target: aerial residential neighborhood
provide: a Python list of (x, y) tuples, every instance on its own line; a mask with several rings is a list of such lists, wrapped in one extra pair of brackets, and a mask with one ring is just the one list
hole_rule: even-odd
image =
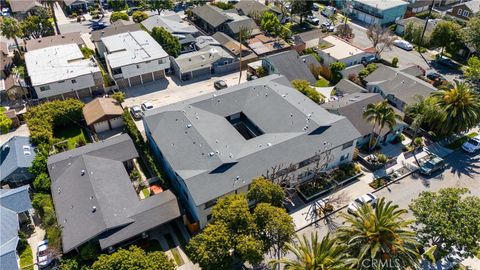
[(92, 0), (80, 1), (0, 0), (0, 270), (147, 270), (302, 269), (309, 270), (342, 269), (480, 270), (480, 0), (206, 0), (168, 0), (154, 1)]

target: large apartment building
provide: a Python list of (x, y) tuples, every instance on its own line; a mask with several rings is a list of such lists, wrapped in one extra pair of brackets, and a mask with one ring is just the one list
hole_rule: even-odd
[(273, 168), (278, 168), (271, 179), (290, 173), (297, 183), (313, 178), (313, 170), (322, 155), (329, 156), (322, 164), (324, 170), (352, 160), (356, 139), (362, 136), (345, 117), (330, 113), (293, 88), (285, 77), (278, 75), (272, 75), (228, 88), (213, 94), (209, 94), (155, 109), (147, 112), (144, 121), (146, 136), (156, 156), (162, 163), (181, 202), (187, 210), (191, 222), (199, 223), (200, 229), (207, 225), (211, 217), (211, 210), (217, 199), (227, 194), (247, 192), (252, 179), (273, 172)]

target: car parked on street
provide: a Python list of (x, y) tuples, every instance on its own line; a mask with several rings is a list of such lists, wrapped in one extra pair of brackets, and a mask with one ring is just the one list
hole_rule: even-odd
[(329, 32), (333, 32), (335, 31), (335, 27), (329, 22), (324, 22), (321, 24), (321, 28), (327, 30)]
[(430, 73), (425, 76), (430, 80), (435, 81), (446, 81), (447, 79), (445, 77), (438, 73), (434, 72), (432, 73)]
[(151, 102), (147, 101), (148, 102), (145, 102), (141, 104), (141, 108), (143, 111), (147, 111), (153, 109), (153, 104)]
[(143, 114), (141, 107), (137, 105), (130, 107), (130, 112), (133, 118), (138, 120), (142, 118)]
[(370, 193), (369, 193), (362, 195), (363, 196), (357, 198), (352, 202), (348, 205), (347, 212), (350, 214), (355, 215), (359, 208), (366, 204), (370, 204), (374, 209), (376, 207), (377, 199), (378, 198), (374, 195)]
[(317, 17), (311, 15), (306, 17), (308, 18), (306, 19), (307, 21), (308, 22), (314, 25), (319, 25), (320, 21)]
[(53, 259), (48, 249), (48, 240), (44, 240), (44, 241), (39, 242), (37, 246), (37, 263), (39, 267), (40, 268), (44, 268), (48, 266), (52, 263)]
[(475, 137), (470, 139), (462, 145), (462, 149), (467, 152), (469, 153), (473, 153), (477, 152), (480, 148), (480, 136)]
[(220, 90), (228, 87), (227, 86), (227, 85), (225, 81), (223, 80), (218, 80), (214, 82), (214, 87), (216, 90)]
[(413, 50), (413, 45), (409, 42), (405, 40), (397, 39), (393, 41), (393, 44), (398, 47), (403, 49), (409, 51)]
[(448, 58), (442, 57), (438, 57), (435, 61), (435, 63), (449, 68), (452, 69), (459, 69), (460, 65), (455, 62), (452, 60)]
[(103, 29), (107, 27), (106, 23), (97, 21), (92, 21), (91, 26), (90, 26), (92, 30), (99, 30)]
[(435, 155), (432, 155), (429, 160), (426, 161), (421, 164), (419, 171), (421, 174), (429, 176), (436, 172), (444, 169), (445, 165), (445, 163), (443, 159)]
[(322, 15), (326, 17), (330, 17), (331, 16), (336, 12), (336, 8), (330, 6), (326, 6), (321, 12)]

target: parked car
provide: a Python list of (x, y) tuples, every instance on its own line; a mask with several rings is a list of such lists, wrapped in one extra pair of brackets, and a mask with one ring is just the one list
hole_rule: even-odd
[(214, 82), (214, 87), (217, 91), (218, 90), (222, 89), (227, 88), (227, 85), (225, 81), (223, 80), (218, 80)]
[(308, 18), (306, 19), (307, 21), (308, 22), (312, 24), (317, 25), (321, 22), (320, 21), (317, 17), (311, 15), (306, 17)]
[(420, 173), (428, 176), (432, 175), (435, 172), (441, 170), (443, 170), (445, 166), (445, 163), (443, 159), (435, 155), (432, 155), (432, 157), (421, 165), (420, 168)]
[(377, 59), (375, 55), (369, 55), (371, 56), (366, 56), (361, 58), (361, 63), (365, 65), (375, 62)]
[(377, 199), (378, 198), (374, 195), (370, 193), (369, 193), (362, 195), (363, 196), (357, 198), (352, 202), (348, 205), (347, 212), (350, 214), (355, 215), (359, 208), (366, 204), (370, 204), (374, 209), (376, 207)]
[(443, 81), (448, 80), (445, 77), (438, 73), (434, 72), (432, 73), (430, 73), (426, 75), (427, 78), (433, 81)]
[(413, 50), (413, 45), (409, 42), (404, 40), (398, 39), (397, 39), (393, 41), (393, 44), (398, 47), (403, 49), (409, 51)]
[(153, 109), (153, 104), (150, 102), (148, 101), (143, 103), (142, 102), (141, 107), (143, 111), (147, 111)]
[(141, 107), (137, 105), (130, 107), (130, 113), (131, 113), (133, 118), (138, 119), (142, 118), (143, 114)]
[(92, 30), (99, 30), (103, 29), (107, 27), (106, 23), (97, 21), (93, 21), (91, 25)]
[(135, 11), (139, 11), (140, 9), (137, 7), (132, 7), (128, 9), (127, 14), (130, 16), (132, 16)]
[(329, 6), (328, 6), (324, 8), (321, 12), (322, 15), (326, 17), (330, 17), (332, 15), (336, 12), (336, 8)]
[(330, 32), (331, 32), (335, 31), (335, 28), (331, 23), (327, 22), (323, 22), (321, 26), (321, 28), (326, 30)]
[(10, 12), (9, 8), (2, 8), (0, 12), (1, 17), (2, 16), (6, 16), (4, 17), (9, 16), (10, 16)]
[(448, 58), (443, 57), (439, 57), (434, 61), (439, 64), (452, 69), (458, 69), (460, 66), (452, 60)]
[(43, 268), (49, 266), (52, 262), (53, 260), (48, 249), (48, 240), (44, 240), (44, 241), (39, 242), (37, 246), (37, 261), (39, 268)]
[(462, 145), (462, 149), (467, 152), (469, 153), (473, 153), (478, 151), (480, 148), (480, 136), (478, 136), (470, 139)]

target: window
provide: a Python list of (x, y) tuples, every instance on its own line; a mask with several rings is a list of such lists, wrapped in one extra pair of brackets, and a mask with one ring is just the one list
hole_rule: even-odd
[(306, 166), (310, 164), (311, 162), (312, 164), (313, 159), (311, 158), (309, 158), (300, 162), (298, 168), (301, 168)]
[(77, 81), (74, 79), (71, 80), (72, 84), (75, 84)]
[(123, 74), (122, 73), (122, 72), (121, 68), (116, 68), (112, 70), (113, 75)]
[(136, 67), (138, 70), (140, 67), (140, 65), (137, 64)]
[(41, 86), (40, 89), (40, 91), (45, 91), (50, 90), (50, 87), (48, 86)]
[(353, 146), (353, 141), (349, 141), (351, 142), (348, 142), (342, 145), (342, 150), (349, 148), (349, 147)]
[(461, 15), (462, 13), (462, 9), (458, 9), (457, 14), (457, 15)]
[(158, 64), (162, 64), (163, 63), (163, 59), (159, 59), (161, 60), (158, 60)]
[(466, 17), (470, 16), (469, 15), (469, 11), (465, 10), (463, 12), (463, 16)]
[(210, 215), (207, 215), (207, 222), (211, 222), (210, 221), (212, 218), (212, 214), (208, 214)]
[(205, 208), (203, 209), (208, 209), (215, 205), (217, 200), (216, 198), (214, 199), (213, 199), (205, 203)]
[(340, 161), (343, 161), (348, 159), (350, 154), (348, 153), (349, 154), (342, 155), (340, 159)]

